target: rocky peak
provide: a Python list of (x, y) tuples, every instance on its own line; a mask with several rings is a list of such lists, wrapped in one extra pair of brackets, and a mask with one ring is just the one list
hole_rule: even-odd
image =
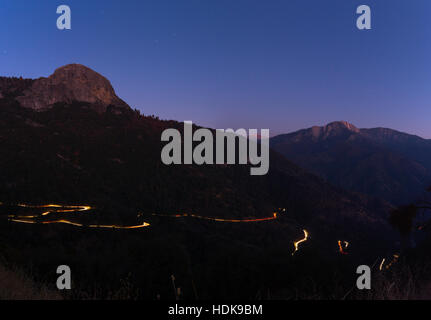
[(357, 127), (350, 123), (345, 121), (337, 121), (330, 123), (325, 126), (326, 130), (347, 130), (358, 133), (360, 131)]
[(326, 138), (332, 136), (336, 136), (341, 134), (352, 133), (359, 133), (361, 129), (359, 129), (352, 124), (345, 121), (335, 121), (337, 122), (332, 122), (322, 127), (320, 127), (316, 126), (311, 128), (312, 136), (316, 138)]
[(112, 105), (119, 107), (128, 107), (125, 102), (118, 98), (110, 82), (105, 77), (85, 66), (78, 64), (71, 64), (58, 68), (49, 78), (40, 78), (34, 81), (32, 85), (17, 99), (23, 107), (34, 109), (39, 111), (48, 109), (56, 103), (62, 102), (69, 103), (76, 101), (90, 103), (96, 105), (98, 110), (105, 111), (107, 106)]

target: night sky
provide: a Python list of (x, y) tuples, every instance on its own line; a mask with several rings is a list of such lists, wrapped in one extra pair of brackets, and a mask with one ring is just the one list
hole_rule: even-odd
[[(313, 0), (120, 0), (60, 0), (0, 0), (0, 74), (4, 76), (19, 76), (34, 78), (50, 75), (57, 67), (74, 62), (86, 65), (110, 79), (118, 95), (133, 107), (148, 115), (154, 114), (163, 119), (190, 120), (201, 125), (216, 128), (269, 128), (272, 135), (339, 120), (346, 120), (360, 127), (387, 127), (431, 138), (431, 0)], [(61, 31), (56, 28), (56, 7), (62, 4), (70, 5), (72, 12), (72, 31)], [(356, 28), (356, 8), (363, 3), (372, 8), (372, 30), (361, 31)]]

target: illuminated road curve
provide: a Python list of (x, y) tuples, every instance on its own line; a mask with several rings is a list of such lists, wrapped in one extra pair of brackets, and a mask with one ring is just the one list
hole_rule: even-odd
[(205, 220), (221, 222), (240, 223), (261, 222), (265, 221), (269, 221), (277, 219), (278, 215), (275, 211), (271, 217), (264, 218), (248, 219), (226, 219), (220, 218), (206, 217), (193, 214), (184, 213), (184, 214), (169, 215), (157, 214), (152, 214), (153, 216), (170, 217), (177, 218), (190, 217)]
[[(19, 204), (16, 206), (20, 207), (34, 209), (48, 209), (39, 215), (8, 215), (10, 221), (18, 223), (33, 224), (67, 224), (79, 227), (115, 229), (137, 229), (151, 226), (149, 223), (145, 222), (141, 225), (128, 226), (110, 225), (86, 225), (68, 220), (63, 219), (44, 221), (37, 221), (36, 218), (45, 218), (48, 216), (53, 216), (62, 213), (79, 213), (93, 210), (94, 208), (90, 206), (80, 205), (63, 205), (55, 204), (39, 205)], [(153, 214), (153, 216), (159, 216), (179, 218), (185, 217), (189, 217), (206, 220), (219, 222), (242, 223), (262, 222), (274, 220), (278, 218), (278, 213), (274, 212), (272, 216), (264, 218), (246, 219), (228, 219), (209, 217), (186, 213), (182, 214), (171, 215)], [(285, 208), (279, 208), (280, 212), (286, 212)]]
[[(349, 253), (344, 250), (349, 246), (349, 242), (345, 241), (338, 240), (339, 252), (344, 255), (346, 255)], [(344, 248), (343, 246), (344, 244)]]
[(294, 253), (293, 251), (292, 256), (299, 250), (299, 244), (300, 244), (308, 240), (308, 238), (309, 234), (307, 230), (304, 229), (303, 231), (304, 233), (304, 238), (295, 242), (294, 243)]
[(382, 271), (383, 269), (384, 264), (386, 259), (384, 258), (383, 258), (381, 263), (379, 267), (379, 270)]
[(32, 220), (16, 219), (11, 219), (11, 221), (19, 223), (34, 224), (67, 224), (79, 227), (97, 228), (114, 229), (137, 229), (146, 227), (150, 226), (150, 224), (145, 222), (141, 225), (128, 226), (110, 225), (86, 225), (74, 222), (67, 220), (61, 220), (47, 221), (37, 222)]
[(50, 209), (46, 211), (39, 215), (24, 216), (22, 215), (9, 215), (9, 218), (26, 218), (33, 219), (38, 217), (47, 216), (51, 214), (60, 213), (81, 212), (85, 211), (89, 211), (93, 209), (95, 209), (90, 206), (71, 206), (54, 204), (40, 205), (19, 204), (16, 206), (20, 207), (34, 209)]
[(34, 209), (48, 209), (42, 213), (38, 215), (9, 215), (9, 220), (16, 223), (35, 224), (65, 224), (72, 225), (78, 227), (96, 228), (111, 229), (138, 229), (148, 227), (151, 225), (145, 221), (140, 225), (125, 226), (115, 225), (111, 225), (95, 224), (87, 225), (79, 223), (64, 219), (44, 221), (37, 221), (34, 219), (44, 217), (45, 218), (52, 215), (64, 213), (81, 213), (81, 212), (93, 210), (94, 208), (90, 206), (80, 205), (60, 205), (56, 204), (38, 205), (19, 204), (16, 206), (20, 207)]
[[(150, 223), (144, 222), (140, 225), (125, 226), (115, 225), (91, 224), (84, 224), (64, 219), (41, 221), (36, 220), (36, 218), (48, 218), (46, 217), (66, 213), (80, 213), (96, 209), (92, 207), (84, 205), (61, 205), (57, 204), (37, 205), (19, 204), (16, 206), (20, 207), (34, 209), (46, 209), (43, 213), (36, 215), (9, 215), (9, 220), (16, 223), (33, 224), (66, 224), (78, 227), (85, 228), (116, 229), (137, 229), (149, 227)], [(278, 217), (278, 212), (273, 212), (272, 216), (264, 218), (244, 219), (228, 219), (212, 217), (207, 217), (188, 213), (172, 215), (160, 214), (151, 214), (154, 216), (177, 218), (182, 218), (189, 217), (199, 219), (219, 222), (236, 223), (249, 223), (262, 222), (276, 220)], [(308, 240), (309, 235), (308, 231), (304, 229), (304, 238), (294, 242), (294, 249), (292, 256), (299, 250), (299, 245)], [(349, 242), (339, 240), (338, 243), (340, 254), (348, 254), (344, 250), (349, 246)], [(398, 256), (394, 255), (395, 260), (385, 267), (388, 268), (395, 262)], [(279, 212), (286, 212), (285, 208), (279, 208)], [(382, 270), (385, 260), (383, 260), (379, 270)], [(0, 202), (0, 206), (4, 204)], [(139, 214), (138, 217), (143, 215)]]
[[(248, 223), (268, 221), (275, 220), (278, 218), (278, 213), (274, 212), (272, 216), (266, 218), (246, 219), (228, 219), (218, 218), (206, 217), (193, 214), (188, 214), (188, 213), (172, 215), (161, 214), (157, 214), (153, 213), (152, 215), (161, 217), (180, 218), (189, 217), (206, 220), (213, 221), (221, 222), (242, 223)], [(304, 238), (295, 242), (294, 243), (294, 252), (292, 253), (292, 257), (299, 249), (299, 244), (300, 244), (308, 240), (309, 235), (308, 231), (304, 229)], [(282, 212), (286, 212), (286, 209), (278, 209)], [(346, 247), (348, 246), (348, 242), (346, 242)]]
[(379, 267), (380, 272), (381, 271), (385, 268), (386, 270), (390, 268), (393, 264), (397, 262), (400, 256), (398, 254), (394, 254), (393, 257), (392, 261), (388, 264), (385, 267), (385, 263), (386, 259), (384, 257)]

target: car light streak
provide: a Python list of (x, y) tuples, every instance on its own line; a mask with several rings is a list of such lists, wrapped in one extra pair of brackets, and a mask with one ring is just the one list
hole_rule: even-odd
[(36, 222), (31, 220), (14, 219), (12, 219), (9, 221), (20, 223), (32, 224), (36, 224)]
[[(67, 224), (79, 227), (114, 229), (136, 229), (148, 227), (151, 225), (146, 222), (140, 225), (126, 226), (114, 225), (92, 224), (88, 225), (64, 219), (43, 221), (36, 221), (37, 218), (49, 216), (61, 213), (75, 213), (93, 210), (93, 207), (84, 205), (61, 205), (57, 204), (37, 205), (32, 205), (20, 203), (18, 207), (34, 209), (48, 209), (39, 215), (30, 215), (26, 216), (22, 215), (9, 215), (10, 221), (19, 223), (38, 224)], [(248, 223), (270, 221), (278, 218), (278, 212), (274, 212), (270, 217), (247, 219), (229, 219), (214, 217), (208, 217), (187, 213), (171, 215), (161, 214), (151, 214), (154, 216), (159, 216), (179, 218), (188, 217), (199, 219), (219, 222), (238, 223)], [(286, 208), (279, 208), (280, 212), (286, 212)], [(142, 215), (138, 213), (138, 217)], [(302, 242), (301, 240), (298, 244)]]
[[(344, 250), (345, 249), (349, 246), (349, 242), (345, 241), (338, 240), (339, 252), (344, 255), (346, 255), (349, 253)], [(344, 249), (343, 247), (344, 244)]]
[(393, 257), (392, 261), (388, 264), (385, 266), (384, 264), (386, 260), (385, 257), (382, 261), (380, 265), (379, 270), (381, 271), (385, 268), (387, 270), (395, 263), (397, 262), (400, 256), (398, 254), (394, 254)]
[(264, 218), (246, 219), (228, 219), (212, 217), (208, 217), (192, 214), (187, 214), (189, 213), (171, 215), (161, 214), (151, 214), (154, 216), (170, 217), (177, 218), (190, 217), (198, 219), (213, 221), (220, 222), (241, 223), (258, 222), (259, 222), (275, 220), (279, 217), (275, 211), (272, 216)]
[(99, 228), (116, 229), (136, 229), (148, 227), (151, 225), (148, 223), (144, 222), (142, 225), (128, 226), (109, 225), (89, 225), (90, 228)]
[(393, 257), (392, 261), (386, 266), (386, 269), (389, 269), (392, 265), (398, 261), (399, 257), (399, 255), (398, 254), (394, 254)]
[(119, 225), (111, 225), (95, 224), (87, 225), (80, 223), (64, 219), (43, 221), (34, 220), (41, 217), (45, 217), (49, 215), (53, 215), (61, 213), (76, 213), (93, 210), (94, 208), (90, 206), (82, 205), (60, 205), (56, 204), (38, 205), (20, 204), (16, 205), (19, 207), (34, 209), (52, 209), (42, 213), (41, 215), (7, 215), (11, 222), (30, 224), (65, 224), (72, 225), (78, 227), (98, 228), (111, 229), (137, 229), (151, 226), (146, 222), (140, 225), (123, 226)]
[(381, 263), (379, 267), (379, 270), (382, 271), (383, 269), (384, 264), (386, 259), (384, 258), (383, 258)]
[(294, 249), (295, 249), (293, 253), (292, 252), (292, 257), (299, 249), (299, 244), (300, 244), (308, 240), (308, 238), (309, 234), (308, 234), (307, 230), (304, 229), (303, 231), (304, 233), (304, 238), (295, 242), (294, 243)]

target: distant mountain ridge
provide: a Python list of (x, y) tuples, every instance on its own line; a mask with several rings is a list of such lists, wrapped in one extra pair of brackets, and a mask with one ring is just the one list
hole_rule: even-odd
[(271, 147), (299, 165), (321, 176), (330, 182), (346, 189), (360, 192), (385, 199), (396, 204), (407, 202), (421, 195), (424, 189), (431, 181), (431, 140), (385, 128), (359, 129), (354, 125), (344, 121), (337, 121), (321, 127), (317, 126), (288, 134), (279, 135), (271, 139)]

